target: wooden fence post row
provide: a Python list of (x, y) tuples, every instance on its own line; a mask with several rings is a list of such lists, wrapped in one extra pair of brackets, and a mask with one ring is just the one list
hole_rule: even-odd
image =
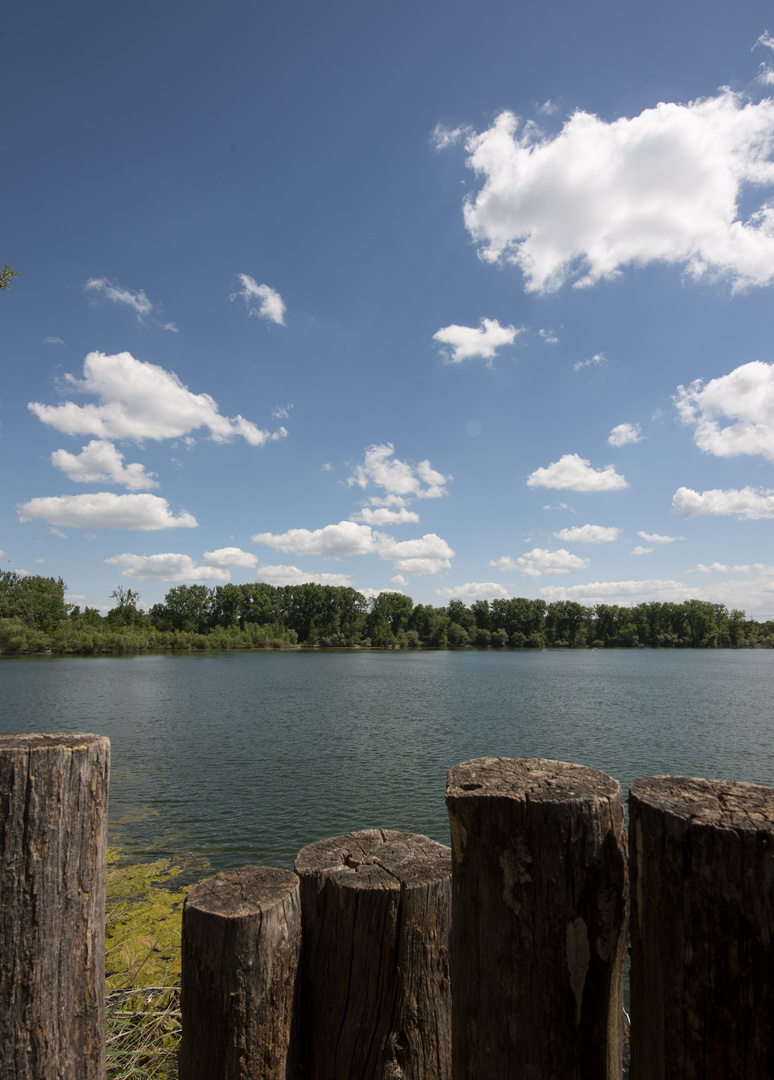
[[(447, 795), (453, 850), (414, 834), (367, 830), (304, 847), (292, 871), (261, 868), (217, 875), (192, 889), (184, 907), (181, 1080), (596, 1080), (621, 1077), (622, 985), (628, 910), (627, 844), (620, 787), (609, 776), (577, 765), (541, 760), (483, 758), (458, 765), (449, 772)], [(630, 793), (632, 1080), (770, 1080), (774, 1075), (774, 789), (728, 782), (654, 776), (632, 782)], [(0, 735), (0, 1077), (4, 1080), (103, 1080), (105, 1074), (104, 909), (109, 743), (99, 735)]]
[(87, 734), (0, 734), (0, 1076), (5, 1080), (105, 1080), (104, 924), (108, 790), (110, 749), (108, 738)]

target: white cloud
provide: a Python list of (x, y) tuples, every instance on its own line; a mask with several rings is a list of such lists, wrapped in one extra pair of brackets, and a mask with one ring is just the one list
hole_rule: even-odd
[(740, 490), (734, 489), (712, 489), (700, 493), (686, 487), (680, 487), (673, 496), (672, 504), (675, 511), (683, 518), (689, 519), (700, 516), (735, 516), (742, 520), (754, 520), (774, 517), (774, 491), (762, 488), (756, 489), (748, 486)]
[(325, 585), (351, 587), (351, 580), (349, 576), (344, 574), (317, 573), (302, 570), (294, 566), (276, 565), (265, 565), (260, 567), (257, 573), (259, 580), (277, 587), (288, 585), (293, 585), (311, 583)]
[(156, 365), (136, 360), (129, 352), (112, 355), (92, 351), (84, 360), (83, 380), (67, 373), (64, 379), (65, 386), (76, 393), (96, 396), (100, 403), (79, 405), (71, 400), (55, 407), (31, 401), (27, 407), (43, 422), (70, 435), (94, 435), (104, 439), (126, 439), (140, 442), (145, 439), (179, 438), (201, 428), (208, 428), (213, 441), (222, 442), (239, 435), (255, 446), (288, 435), (283, 427), (273, 434), (260, 429), (240, 415), (232, 419), (221, 415), (217, 404), (209, 394), (193, 394), (174, 374)]
[(618, 474), (612, 464), (597, 470), (593, 469), (587, 459), (583, 459), (577, 454), (567, 454), (548, 466), (536, 469), (527, 479), (527, 486), (572, 490), (582, 492), (595, 492), (619, 490), (629, 486), (624, 477)]
[(674, 537), (666, 535), (652, 534), (642, 531), (638, 531), (637, 535), (642, 539), (649, 543), (658, 544), (668, 544), (685, 538), (683, 537)]
[(472, 132), (470, 126), (465, 126), (454, 128), (450, 128), (438, 122), (433, 130), (431, 137), (431, 145), (437, 150), (442, 150), (450, 146), (455, 145), (464, 139), (468, 138)]
[(283, 552), (292, 552), (293, 554), (337, 559), (370, 553), (376, 551), (378, 534), (373, 533), (369, 526), (343, 521), (338, 524), (332, 524), (313, 531), (304, 528), (292, 529), (280, 534), (260, 533), (251, 537), (252, 542), (270, 547)]
[(225, 569), (246, 569), (253, 568), (257, 565), (258, 559), (253, 553), (246, 552), (236, 547), (226, 547), (209, 552), (204, 551), (203, 562), (209, 567), (217, 567)]
[(350, 520), (363, 522), (370, 525), (381, 526), (392, 524), (418, 523), (420, 519), (418, 513), (402, 508), (396, 511), (383, 506), (375, 509), (366, 507), (351, 516)]
[(406, 578), (399, 574), (398, 574), (391, 578), (391, 584), (395, 585), (397, 589), (402, 589), (408, 586), (409, 582)]
[(189, 555), (174, 553), (164, 553), (148, 556), (123, 553), (104, 560), (105, 564), (123, 567), (120, 576), (137, 581), (153, 580), (171, 583), (202, 583), (207, 581), (227, 582), (230, 577), (228, 570), (205, 564), (197, 565)]
[(636, 556), (652, 553), (655, 549), (652, 547), (647, 547), (640, 545), (638, 545), (629, 553)]
[(551, 329), (539, 329), (539, 336), (548, 344), (557, 344), (560, 340), (557, 333)]
[[(356, 485), (364, 489), (371, 483), (383, 488), (389, 496), (424, 498), (436, 498), (447, 494), (444, 484), (452, 477), (445, 477), (432, 468), (428, 460), (424, 460), (414, 467), (394, 457), (394, 444), (372, 445), (365, 450), (364, 464), (356, 466), (354, 474), (348, 478), (348, 486)], [(381, 498), (380, 502), (391, 504), (388, 499)]]
[(556, 538), (566, 542), (597, 543), (603, 543), (617, 541), (620, 537), (622, 530), (618, 527), (609, 527), (588, 524), (562, 529), (553, 534)]
[(457, 586), (436, 589), (436, 593), (448, 601), (457, 599), (469, 604), (478, 600), (509, 599), (508, 590), (500, 584), (491, 582), (482, 583), (478, 582), (470, 582)]
[(111, 302), (131, 307), (140, 317), (149, 313), (153, 310), (153, 305), (148, 299), (143, 289), (135, 293), (123, 288), (116, 283), (112, 283), (104, 278), (90, 278), (85, 285), (86, 290), (100, 295)]
[[(774, 71), (765, 62), (760, 64), (758, 77), (759, 81), (765, 85), (770, 85), (774, 84)], [(757, 40), (753, 49), (759, 46), (765, 47), (774, 50), (774, 37), (765, 31)]]
[(178, 334), (179, 332), (178, 328), (174, 322), (168, 322), (162, 325), (162, 329)]
[(266, 319), (279, 325), (284, 325), (285, 304), (278, 292), (266, 284), (259, 284), (249, 275), (241, 273), (237, 275), (242, 285), (242, 290), (231, 295), (230, 299), (234, 300), (237, 296), (241, 296), (245, 302), (250, 316), (255, 316)]
[(611, 431), (607, 440), (608, 444), (617, 447), (633, 443), (639, 443), (642, 439), (640, 425), (627, 423), (623, 423), (614, 427)]
[(48, 533), (62, 539), (66, 539), (68, 535), (61, 530), (52, 526), (48, 529)]
[(700, 563), (693, 569), (686, 571), (688, 573), (708, 573), (712, 572), (723, 573), (734, 572), (745, 573), (749, 573), (751, 568), (750, 565), (744, 564), (729, 566), (716, 561), (709, 565)]
[(590, 560), (573, 554), (563, 548), (553, 550), (536, 548), (515, 559), (508, 556), (503, 556), (496, 560), (490, 561), (490, 565), (504, 571), (509, 570), (517, 570), (525, 577), (536, 578), (545, 574), (561, 574), (588, 567)]
[(105, 440), (91, 440), (77, 456), (63, 449), (55, 450), (51, 455), (52, 464), (66, 474), (72, 482), (92, 483), (105, 482), (122, 484), (131, 491), (160, 487), (153, 473), (146, 473), (143, 466), (137, 462), (124, 466), (124, 458), (112, 442)]
[(609, 362), (607, 357), (602, 353), (598, 353), (589, 358), (582, 361), (577, 361), (573, 366), (573, 370), (578, 371), (590, 366), (603, 366)]
[(434, 574), (443, 569), (449, 569), (451, 565), (450, 560), (455, 554), (452, 548), (436, 534), (430, 533), (416, 539), (397, 542), (391, 537), (383, 535), (379, 537), (378, 553), (382, 559), (393, 562), (395, 571), (415, 575)]
[(293, 403), (289, 403), (284, 406), (275, 406), (272, 412), (272, 417), (275, 419), (281, 419), (288, 418), (293, 407)]
[(774, 206), (764, 200), (745, 222), (739, 218), (740, 193), (773, 182), (774, 170), (770, 158), (774, 132), (774, 100), (751, 103), (725, 87), (714, 97), (681, 104), (663, 102), (635, 117), (608, 122), (582, 111), (574, 113), (555, 137), (542, 136), (534, 124), (524, 124), (511, 112), (502, 112), (488, 130), (467, 138), (468, 165), (484, 183), (477, 195), (464, 200), (464, 221), (486, 262), (506, 260), (522, 269), (528, 291), (551, 292), (573, 276), (577, 285), (590, 285), (619, 273), (627, 265), (642, 266), (654, 261), (683, 265), (694, 278), (709, 273), (728, 274), (737, 289), (774, 281)]
[(119, 528), (146, 531), (177, 527), (190, 528), (199, 526), (197, 520), (190, 513), (182, 512), (178, 518), (171, 513), (166, 499), (151, 494), (136, 494), (118, 495), (109, 491), (89, 494), (35, 498), (17, 507), (21, 522), (43, 520), (54, 526), (78, 528)]
[[(679, 386), (674, 401), (683, 422), (694, 427), (694, 439), (699, 448), (718, 457), (729, 457), (741, 454), (759, 455), (774, 462), (774, 364), (754, 361), (736, 368), (728, 374), (711, 380), (705, 385), (702, 380), (697, 380), (688, 387)], [(721, 427), (717, 417), (725, 417), (737, 422)]]
[(64, 345), (64, 341), (60, 338), (55, 336), (49, 336), (44, 339), (46, 344), (55, 344)]
[(512, 326), (502, 327), (497, 320), (482, 318), (479, 327), (468, 327), (454, 324), (440, 329), (433, 335), (433, 339), (443, 345), (448, 346), (443, 352), (447, 363), (459, 363), (466, 359), (476, 357), (491, 360), (499, 348), (513, 343), (516, 337), (523, 329)]

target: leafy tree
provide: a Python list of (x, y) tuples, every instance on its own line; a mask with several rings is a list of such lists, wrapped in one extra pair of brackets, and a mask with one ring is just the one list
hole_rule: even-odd
[(8, 262), (6, 262), (0, 271), (0, 293), (8, 287), (12, 278), (20, 276), (20, 271), (14, 270)]
[(137, 604), (140, 595), (138, 591), (120, 586), (110, 594), (111, 599), (117, 600), (116, 607), (110, 609), (107, 614), (107, 619), (110, 625), (115, 627), (134, 626), (139, 625), (145, 613), (137, 608)]
[(30, 575), (24, 576), (12, 571), (0, 571), (0, 618), (16, 618), (26, 625), (40, 630), (49, 631), (55, 628), (68, 615), (69, 607), (64, 601), (65, 585), (61, 578), (46, 577)]

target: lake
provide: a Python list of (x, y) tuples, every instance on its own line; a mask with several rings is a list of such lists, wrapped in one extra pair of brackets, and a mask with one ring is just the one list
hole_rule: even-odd
[(109, 736), (111, 743), (110, 837), (136, 859), (190, 851), (209, 860), (212, 871), (254, 863), (290, 866), (302, 845), (366, 826), (418, 831), (449, 843), (444, 793), (447, 770), (459, 762), (484, 755), (555, 758), (604, 770), (621, 782), (625, 796), (632, 778), (665, 773), (751, 781), (774, 787), (774, 651), (635, 650), (521, 651), (361, 651), (255, 652), (84, 658), (0, 657), (0, 731), (84, 731)]

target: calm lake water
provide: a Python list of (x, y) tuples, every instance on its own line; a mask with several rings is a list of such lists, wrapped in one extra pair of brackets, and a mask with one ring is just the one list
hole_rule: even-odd
[(109, 736), (112, 746), (110, 834), (136, 859), (189, 851), (208, 859), (213, 871), (256, 862), (290, 867), (299, 848), (317, 839), (371, 826), (419, 831), (449, 843), (444, 793), (447, 770), (458, 762), (485, 755), (554, 758), (602, 769), (620, 781), (626, 795), (631, 778), (664, 773), (750, 781), (774, 787), (774, 651), (606, 651), (324, 652), (267, 652), (95, 658), (0, 658), (0, 731), (85, 731)]

